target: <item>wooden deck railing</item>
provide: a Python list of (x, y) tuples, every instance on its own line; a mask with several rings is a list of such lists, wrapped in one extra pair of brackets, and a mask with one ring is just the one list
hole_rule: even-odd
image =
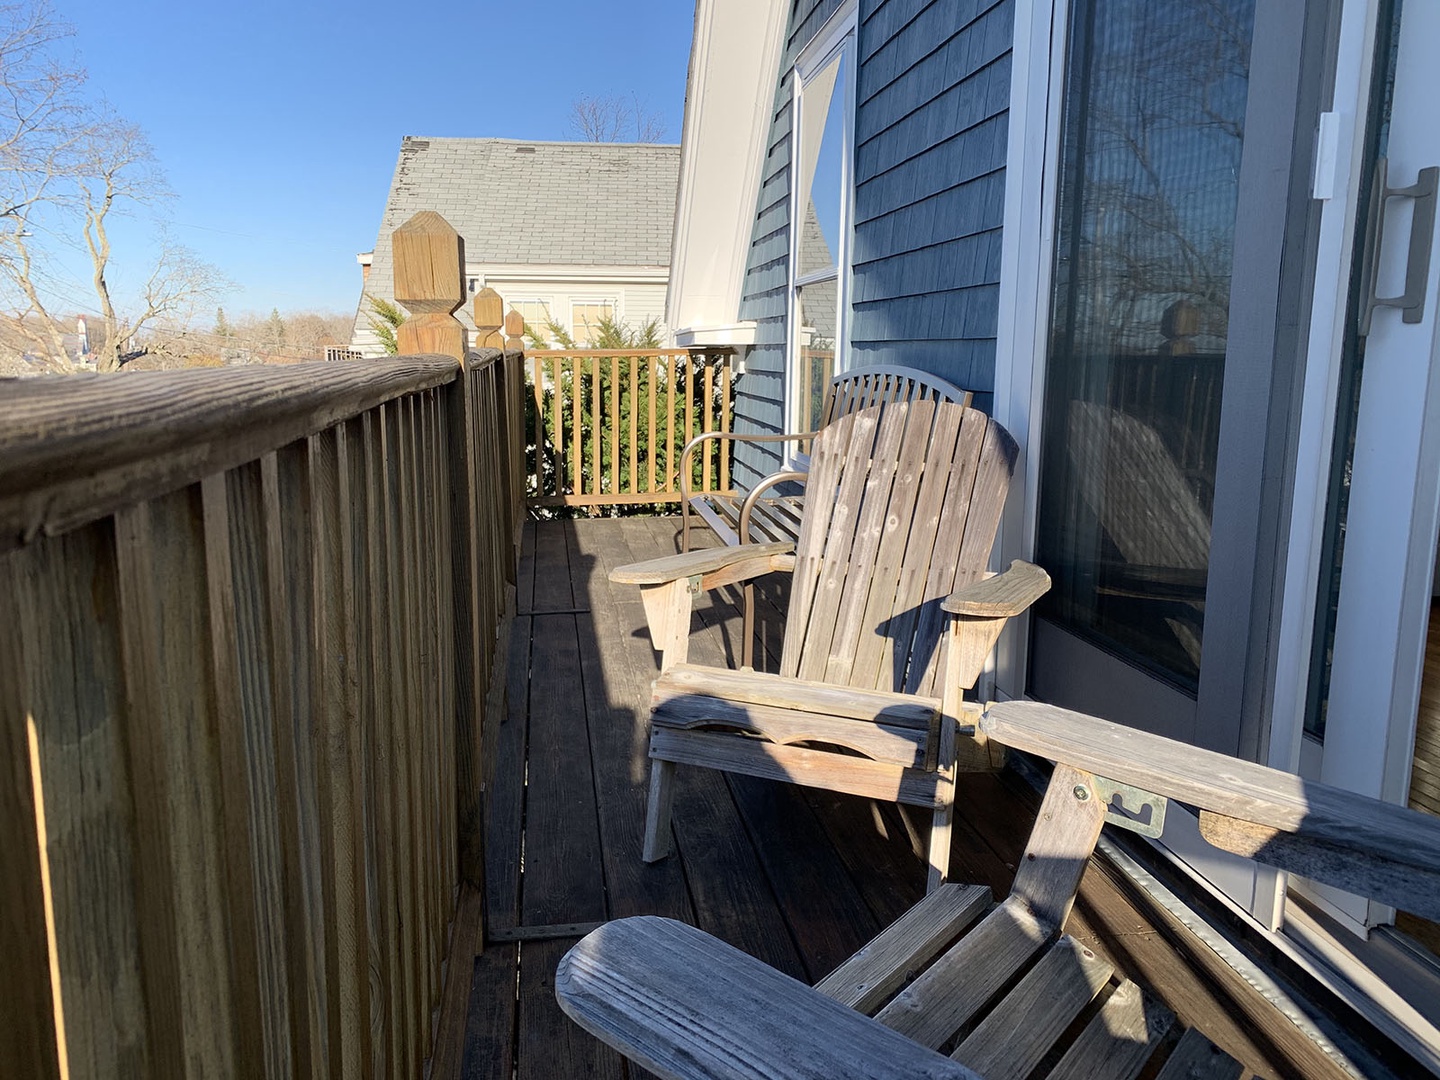
[[(490, 351), (465, 357), (123, 375), (12, 382), (0, 389), (0, 1001), (0, 1060), (9, 1076), (419, 1076), (431, 1049), (447, 947), (452, 953), (440, 1030), (462, 1026), (476, 943), (452, 925), (461, 882), (482, 883), (483, 714), (499, 695), (521, 494), (512, 465), (518, 434), (520, 354)], [(433, 1076), (459, 1072), (454, 1059), (436, 1064)]]
[[(732, 350), (626, 349), (622, 350), (527, 350), (527, 500), (530, 505), (587, 507), (673, 503), (680, 500), (680, 453), (691, 438), (706, 431), (730, 431), (732, 403)], [(725, 440), (710, 443), (693, 457), (691, 487), (697, 493), (730, 493), (731, 445)]]

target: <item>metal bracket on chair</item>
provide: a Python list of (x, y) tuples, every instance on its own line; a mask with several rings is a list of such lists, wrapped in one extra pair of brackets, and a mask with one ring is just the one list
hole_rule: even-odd
[(1108, 811), (1106, 821), (1119, 827), (1129, 829), (1147, 837), (1158, 838), (1163, 834), (1168, 798), (1138, 788), (1096, 776), (1093, 784), (1097, 796), (1102, 800)]
[(687, 590), (690, 595), (699, 595), (702, 591), (702, 575), (696, 574), (688, 577), (687, 582)]

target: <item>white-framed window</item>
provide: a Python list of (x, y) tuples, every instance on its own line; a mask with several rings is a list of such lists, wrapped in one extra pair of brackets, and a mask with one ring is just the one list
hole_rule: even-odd
[(615, 319), (617, 305), (612, 298), (571, 298), (571, 333), (577, 345), (590, 345), (599, 333), (603, 322)]
[(527, 337), (532, 337), (548, 345), (553, 344), (548, 326), (553, 319), (551, 303), (549, 299), (541, 298), (523, 298), (510, 301), (509, 306), (520, 313), (524, 319)]
[(844, 365), (847, 341), (853, 194), (856, 4), (844, 3), (797, 60), (792, 78), (791, 207), (786, 398), (786, 420), (789, 430), (803, 431), (817, 428), (829, 379)]

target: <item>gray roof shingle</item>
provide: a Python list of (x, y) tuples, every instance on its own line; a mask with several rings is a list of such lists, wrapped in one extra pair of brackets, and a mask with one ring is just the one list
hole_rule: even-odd
[(533, 142), (499, 139), (405, 137), (375, 248), (388, 248), (389, 233), (419, 210), (440, 212), (465, 239), (467, 262), (486, 263), (663, 266), (669, 263), (680, 149), (674, 145)]
[[(361, 348), (378, 349), (368, 325), (370, 313), (366, 295), (393, 300), (392, 231), (420, 210), (440, 212), (464, 238), (467, 264), (668, 267), (680, 157), (678, 145), (567, 143), (468, 138), (405, 138), (403, 142), (372, 256), (371, 270), (358, 303), (352, 341)], [(468, 302), (455, 313), (464, 326), (473, 326)]]

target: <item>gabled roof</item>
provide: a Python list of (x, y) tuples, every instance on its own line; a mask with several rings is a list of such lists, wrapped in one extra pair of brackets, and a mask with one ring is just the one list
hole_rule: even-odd
[(541, 142), (498, 139), (406, 137), (403, 142), (380, 230), (377, 256), (394, 229), (419, 210), (434, 210), (446, 218), (465, 239), (467, 263), (664, 266), (669, 263), (680, 149), (674, 145)]

